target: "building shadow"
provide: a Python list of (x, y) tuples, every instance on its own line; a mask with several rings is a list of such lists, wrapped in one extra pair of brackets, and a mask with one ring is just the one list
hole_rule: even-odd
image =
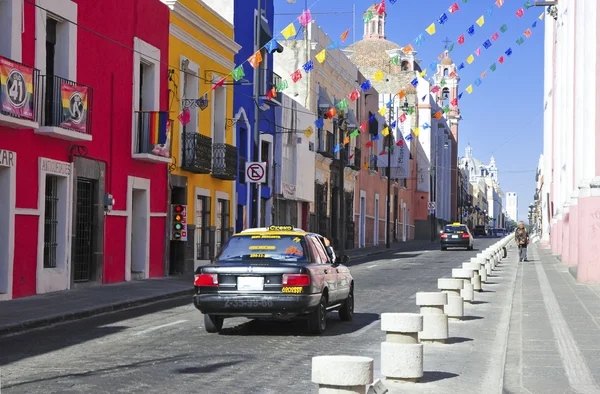
[[(233, 357), (235, 359), (228, 361), (223, 361), (219, 362), (207, 363), (203, 365), (193, 366), (184, 367), (175, 369), (172, 371), (181, 374), (201, 374), (217, 372), (220, 369), (236, 365), (241, 363), (246, 362), (255, 357), (253, 356), (240, 355), (236, 356), (230, 356), (220, 355), (219, 358)], [(208, 357), (203, 357), (201, 358), (205, 359)]]
[(446, 340), (445, 344), (455, 344), (459, 343), (470, 342), (474, 340), (475, 339), (463, 337), (450, 337)]
[[(259, 320), (250, 320), (250, 321), (231, 327), (223, 328), (218, 335), (229, 336), (266, 336), (270, 337), (279, 336), (314, 336), (308, 333), (306, 320), (281, 321)], [(329, 312), (327, 318), (327, 327), (325, 332), (319, 336), (338, 336), (355, 332), (371, 324), (380, 318), (378, 314), (372, 313), (355, 313), (352, 321), (346, 322), (339, 319), (337, 312)]]
[(469, 315), (467, 316), (463, 316), (461, 319), (461, 321), (471, 321), (483, 319), (483, 317), (479, 316), (475, 316)]
[(439, 381), (452, 378), (458, 377), (459, 375), (454, 373), (438, 371), (425, 371), (423, 372), (423, 376), (420, 380), (419, 378), (419, 383), (430, 383)]
[(474, 305), (488, 304), (490, 302), (486, 301), (471, 301), (471, 304)]

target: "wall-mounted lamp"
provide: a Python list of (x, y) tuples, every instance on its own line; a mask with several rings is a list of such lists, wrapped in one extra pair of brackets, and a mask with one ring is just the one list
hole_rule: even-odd
[(115, 203), (115, 200), (112, 194), (106, 193), (104, 196), (104, 207), (105, 211), (110, 212)]

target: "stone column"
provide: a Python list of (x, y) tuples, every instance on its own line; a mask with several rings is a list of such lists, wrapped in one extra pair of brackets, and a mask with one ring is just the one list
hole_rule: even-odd
[(318, 384), (318, 394), (367, 394), (367, 386), (373, 382), (373, 366), (374, 362), (373, 358), (352, 356), (339, 355), (337, 356), (317, 356), (312, 358), (312, 382)]
[(386, 332), (386, 341), (381, 343), (381, 371), (382, 375), (391, 380), (416, 381), (423, 376), (423, 344), (419, 344), (418, 333), (423, 330), (423, 316), (419, 314), (405, 313), (381, 313), (381, 330)]
[(448, 317), (444, 312), (444, 308), (447, 304), (448, 298), (447, 294), (443, 292), (418, 292), (416, 295), (416, 303), (420, 308), (420, 312), (423, 317), (423, 329), (419, 334), (419, 339), (422, 343), (424, 341), (445, 342), (448, 338)]

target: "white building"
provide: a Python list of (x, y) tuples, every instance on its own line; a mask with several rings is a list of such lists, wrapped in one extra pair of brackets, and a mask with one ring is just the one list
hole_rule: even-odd
[(519, 220), (518, 217), (518, 197), (516, 192), (507, 192), (506, 197), (506, 211), (510, 219), (516, 222), (520, 221)]

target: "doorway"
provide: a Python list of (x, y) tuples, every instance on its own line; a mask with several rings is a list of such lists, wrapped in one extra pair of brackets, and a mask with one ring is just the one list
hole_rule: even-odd
[(131, 232), (131, 280), (138, 280), (148, 277), (147, 268), (148, 255), (147, 254), (148, 247), (147, 243), (149, 230), (148, 225), (149, 218), (147, 217), (149, 211), (148, 190), (132, 189)]
[(373, 245), (375, 246), (379, 244), (379, 200), (378, 195), (375, 200), (375, 205), (374, 226), (374, 240)]
[(359, 248), (364, 247), (365, 247), (365, 241), (366, 211), (366, 198), (361, 196), (360, 198), (360, 202), (359, 227)]
[(93, 255), (95, 247), (94, 242), (96, 234), (94, 230), (97, 228), (94, 218), (94, 213), (96, 190), (95, 180), (78, 177), (76, 183), (76, 201), (75, 224), (75, 233), (73, 249), (73, 283), (86, 282), (95, 280), (95, 269), (93, 261)]
[(11, 200), (11, 172), (11, 167), (0, 167), (0, 295), (7, 295), (10, 297), (9, 291), (11, 278), (10, 267), (12, 257), (10, 240), (14, 239), (9, 235), (14, 231), (11, 224), (11, 206), (15, 205)]

